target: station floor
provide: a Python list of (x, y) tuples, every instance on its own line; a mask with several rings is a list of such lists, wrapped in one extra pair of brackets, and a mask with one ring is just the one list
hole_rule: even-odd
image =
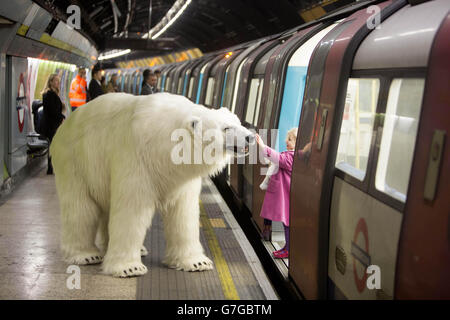
[(80, 288), (69, 289), (67, 285), (68, 279), (73, 275), (62, 260), (59, 249), (60, 229), (58, 200), (53, 176), (48, 176), (43, 168), (36, 176), (27, 179), (11, 194), (0, 200), (0, 299), (144, 299), (185, 300), (196, 299), (205, 300), (214, 299), (245, 300), (249, 299), (264, 300), (273, 300), (278, 299), (256, 255), (242, 231), (212, 182), (208, 179), (204, 179), (200, 200), (201, 214), (200, 237), (207, 256), (213, 260), (215, 267), (212, 271), (196, 272), (184, 272), (166, 268), (161, 262), (164, 252), (164, 240), (161, 219), (157, 213), (145, 241), (149, 254), (142, 259), (149, 271), (145, 276), (134, 278), (114, 278), (100, 273), (100, 265), (80, 266)]

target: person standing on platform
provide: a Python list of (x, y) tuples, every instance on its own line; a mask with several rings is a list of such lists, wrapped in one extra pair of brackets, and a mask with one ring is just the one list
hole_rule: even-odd
[(89, 84), (89, 100), (92, 100), (101, 95), (105, 93), (104, 92), (102, 88), (101, 79), (101, 70), (98, 66), (94, 66), (93, 70), (92, 71), (92, 79)]
[(107, 93), (116, 92), (118, 92), (117, 78), (117, 74), (113, 74), (107, 86)]
[[(50, 144), (58, 128), (66, 117), (62, 114), (65, 110), (66, 106), (61, 101), (59, 96), (60, 84), (60, 79), (58, 74), (51, 74), (47, 81), (46, 86), (42, 92), (43, 98), (43, 126), (44, 130), (43, 134), (47, 137)], [(48, 153), (48, 167), (47, 174), (53, 174), (53, 169), (50, 156)]]
[(86, 77), (86, 71), (84, 67), (79, 67), (77, 76), (73, 79), (69, 93), (69, 98), (72, 111), (75, 111), (79, 107), (85, 104), (87, 100), (87, 84), (85, 79)]
[(100, 82), (101, 82), (101, 86), (104, 93), (107, 93), (108, 92), (107, 89), (106, 79), (105, 76), (102, 76)]
[(161, 75), (161, 71), (158, 69), (154, 71), (155, 76), (156, 74), (157, 80), (159, 79)]
[(148, 69), (143, 72), (143, 79), (144, 77), (142, 88), (141, 95), (147, 95), (159, 92), (157, 88), (156, 89), (157, 81), (157, 77), (156, 75), (151, 73)]

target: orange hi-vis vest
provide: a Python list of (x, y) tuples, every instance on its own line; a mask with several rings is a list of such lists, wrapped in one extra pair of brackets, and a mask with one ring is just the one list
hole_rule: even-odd
[(86, 103), (87, 95), (87, 84), (86, 82), (81, 76), (77, 75), (75, 79), (72, 81), (70, 90), (69, 95), (70, 105), (73, 107), (78, 107)]

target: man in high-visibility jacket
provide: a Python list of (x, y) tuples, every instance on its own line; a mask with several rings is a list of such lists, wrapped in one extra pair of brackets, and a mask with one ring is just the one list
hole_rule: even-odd
[(69, 95), (70, 104), (72, 108), (72, 111), (74, 111), (80, 106), (86, 103), (87, 99), (87, 84), (85, 79), (86, 75), (86, 69), (81, 67), (78, 69), (78, 73), (74, 80), (72, 81), (70, 90)]

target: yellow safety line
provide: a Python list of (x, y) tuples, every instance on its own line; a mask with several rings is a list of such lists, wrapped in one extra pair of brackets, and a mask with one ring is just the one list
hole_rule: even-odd
[(225, 298), (229, 300), (240, 300), (239, 296), (234, 283), (227, 263), (224, 257), (218, 241), (212, 226), (208, 218), (202, 202), (199, 199), (200, 209), (200, 220), (202, 224), (204, 233), (206, 238), (208, 242), (209, 247), (213, 256), (214, 263), (218, 273), (222, 288)]

